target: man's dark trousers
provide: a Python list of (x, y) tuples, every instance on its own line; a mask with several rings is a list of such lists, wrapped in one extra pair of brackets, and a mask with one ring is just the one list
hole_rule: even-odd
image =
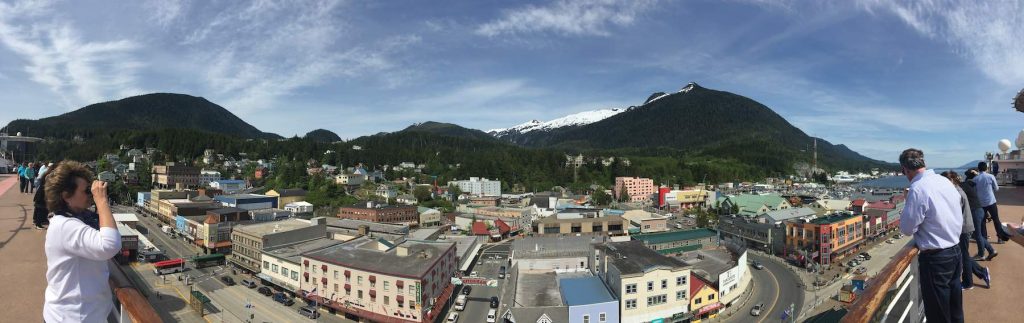
[(972, 233), (962, 233), (961, 236), (959, 245), (961, 256), (961, 261), (963, 269), (961, 280), (961, 284), (963, 288), (974, 287), (974, 281), (973, 279), (975, 276), (983, 280), (986, 274), (984, 268), (971, 258), (969, 251), (969, 247)]
[(925, 315), (929, 323), (964, 323), (961, 279), (963, 269), (961, 252), (958, 245), (953, 246), (936, 252), (922, 251), (918, 257), (921, 293), (925, 308)]
[(999, 219), (997, 203), (994, 203), (991, 205), (983, 207), (983, 209), (991, 218), (997, 234), (997, 239), (1005, 240), (1009, 240), (1009, 234), (1003, 229), (1001, 220)]

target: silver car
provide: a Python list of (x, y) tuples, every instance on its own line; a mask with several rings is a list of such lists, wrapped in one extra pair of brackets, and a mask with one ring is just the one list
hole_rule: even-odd
[(763, 302), (758, 304), (754, 305), (750, 313), (753, 316), (759, 316), (764, 306)]

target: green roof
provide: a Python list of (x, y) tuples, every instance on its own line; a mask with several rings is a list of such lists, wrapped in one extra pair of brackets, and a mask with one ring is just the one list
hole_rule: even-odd
[(761, 207), (766, 205), (769, 209), (773, 209), (782, 203), (787, 201), (782, 196), (774, 194), (761, 195), (749, 194), (738, 194), (740, 195), (728, 196), (723, 199), (735, 204), (739, 207), (741, 213), (757, 215), (758, 211)]
[(642, 241), (648, 245), (653, 244), (657, 244), (675, 241), (699, 239), (718, 235), (716, 231), (708, 229), (693, 229), (695, 230), (674, 231), (634, 235), (633, 238)]
[(195, 298), (201, 302), (199, 303), (210, 303), (210, 299), (200, 292), (198, 291), (192, 291), (191, 294), (193, 298)]
[(675, 253), (693, 251), (700, 250), (703, 246), (700, 244), (693, 244), (695, 245), (690, 245), (665, 249), (655, 250), (660, 254), (671, 254)]
[(826, 217), (821, 217), (813, 220), (811, 223), (818, 224), (829, 224), (839, 222), (857, 216), (852, 214), (839, 214)]

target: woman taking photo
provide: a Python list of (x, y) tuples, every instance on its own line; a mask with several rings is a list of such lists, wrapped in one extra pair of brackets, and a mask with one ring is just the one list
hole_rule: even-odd
[[(114, 306), (108, 281), (109, 275), (107, 262), (121, 249), (121, 238), (112, 215), (108, 202), (105, 182), (93, 180), (93, 174), (83, 164), (72, 161), (64, 161), (48, 172), (45, 182), (46, 205), (52, 214), (45, 242), (45, 251), (47, 259), (47, 283), (43, 313), (45, 322), (104, 322)], [(88, 209), (95, 202), (96, 213)]]

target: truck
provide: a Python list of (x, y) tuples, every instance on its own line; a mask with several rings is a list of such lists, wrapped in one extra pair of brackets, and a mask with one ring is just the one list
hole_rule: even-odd
[(164, 226), (161, 227), (161, 230), (166, 234), (171, 234), (173, 233), (173, 229), (169, 226), (164, 225)]
[(459, 295), (456, 300), (455, 302), (454, 309), (458, 311), (463, 311), (465, 308), (467, 297), (466, 295)]

